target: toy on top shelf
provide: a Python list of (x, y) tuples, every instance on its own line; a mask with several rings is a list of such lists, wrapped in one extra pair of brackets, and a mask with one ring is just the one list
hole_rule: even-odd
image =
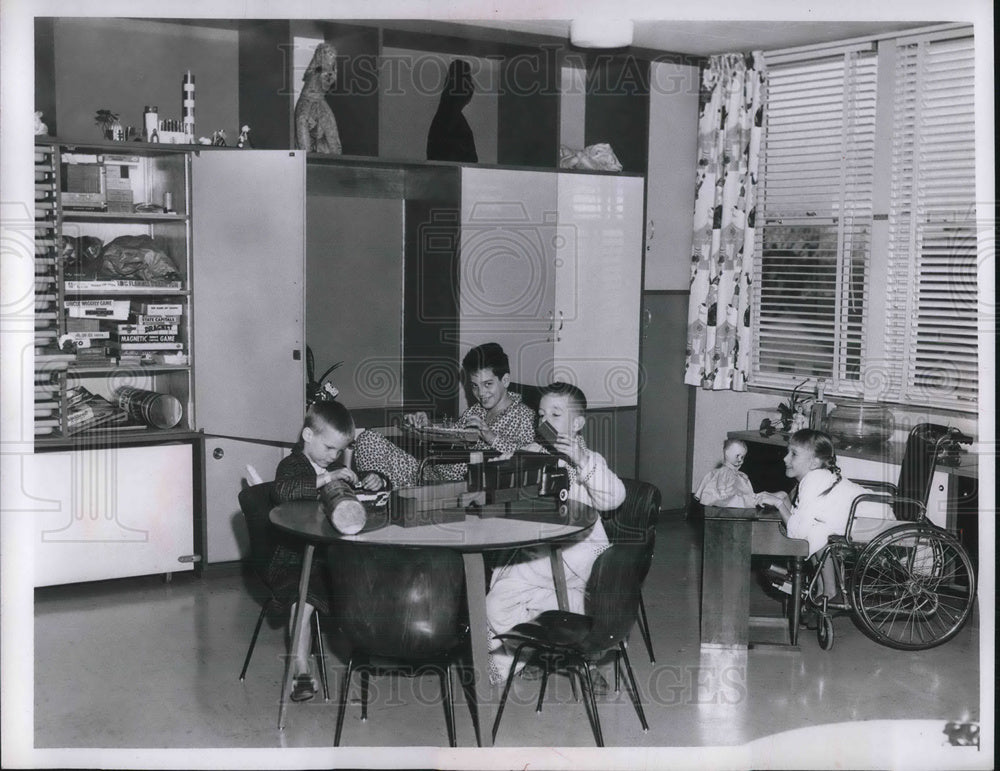
[(303, 76), (304, 85), (294, 110), (296, 148), (312, 152), (339, 155), (343, 152), (336, 119), (325, 97), (327, 92), (337, 83), (337, 50), (331, 43), (320, 43), (316, 48), (312, 59)]

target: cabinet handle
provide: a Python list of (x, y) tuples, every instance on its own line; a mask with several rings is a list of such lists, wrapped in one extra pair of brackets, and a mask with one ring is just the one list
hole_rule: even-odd
[(548, 318), (549, 322), (548, 331), (552, 331), (554, 328), (554, 315), (551, 310), (548, 314)]
[(217, 460), (224, 458), (224, 450), (219, 447), (215, 447), (212, 453), (213, 458)]
[(564, 323), (564, 315), (562, 311), (559, 311), (559, 325), (558, 330), (560, 333), (563, 329)]

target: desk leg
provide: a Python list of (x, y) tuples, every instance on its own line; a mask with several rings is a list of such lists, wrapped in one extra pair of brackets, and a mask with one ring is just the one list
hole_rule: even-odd
[(716, 647), (747, 647), (749, 638), (749, 581), (752, 523), (748, 521), (705, 518), (704, 525), (701, 609), (701, 644)]
[(305, 546), (299, 584), (299, 593), (292, 635), (291, 649), (286, 657), (285, 671), (280, 699), (278, 726), (279, 731), (284, 729), (284, 720), (287, 701), (291, 693), (294, 674), (294, 659), (295, 653), (298, 649), (305, 610), (309, 580), (314, 552), (314, 545), (310, 541)]
[(489, 680), (488, 630), (485, 600), (485, 573), (483, 555), (479, 553), (463, 553), (463, 557), (470, 628), (470, 642), (475, 678), (475, 689), (482, 746), (492, 746), (492, 729), (495, 712), (493, 688)]

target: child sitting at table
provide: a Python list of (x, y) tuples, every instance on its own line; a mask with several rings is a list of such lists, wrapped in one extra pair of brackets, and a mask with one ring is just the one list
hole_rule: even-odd
[[(388, 484), (378, 473), (369, 472), (360, 479), (342, 460), (353, 444), (355, 428), (353, 417), (344, 405), (335, 401), (317, 401), (307, 410), (299, 441), (288, 456), (282, 459), (275, 472), (273, 502), (278, 503), (296, 500), (318, 500), (323, 487), (334, 482), (343, 481), (368, 491), (378, 491)], [(312, 641), (310, 620), (315, 606), (326, 607), (329, 593), (325, 559), (318, 558), (313, 561), (305, 610), (299, 636), (300, 645), (294, 653), (295, 678), (291, 700), (296, 701), (309, 700), (316, 694), (316, 681), (309, 673), (309, 653)], [(301, 545), (289, 542), (278, 542), (270, 560), (267, 572), (268, 583), (277, 596), (297, 597), (302, 561)], [(295, 607), (293, 603), (291, 619), (294, 623)]]
[[(470, 349), (461, 362), (464, 376), (469, 384), (473, 402), (457, 421), (455, 426), (477, 429), (478, 438), (469, 449), (494, 449), (508, 455), (534, 439), (534, 412), (522, 402), (520, 394), (509, 391), (510, 369), (509, 358), (498, 343), (486, 343)], [(396, 487), (416, 484), (420, 462), (412, 455), (403, 450), (375, 431), (364, 431), (357, 438), (354, 461), (359, 469), (376, 469), (386, 475)], [(460, 480), (466, 475), (467, 464), (449, 464), (428, 468), (428, 478), (436, 480)], [(430, 423), (424, 411), (405, 415), (405, 423), (420, 428)]]
[[(621, 505), (625, 498), (624, 484), (610, 469), (601, 454), (587, 448), (581, 432), (586, 422), (587, 401), (583, 391), (570, 384), (558, 382), (543, 387), (538, 412), (539, 420), (548, 422), (558, 435), (547, 447), (532, 443), (522, 449), (532, 452), (556, 452), (569, 474), (569, 498), (601, 511), (610, 511)], [(494, 568), (486, 601), (487, 618), (491, 635), (501, 634), (547, 610), (558, 609), (558, 603), (547, 545), (516, 550), (506, 563)], [(573, 543), (560, 548), (566, 580), (569, 611), (583, 614), (585, 589), (594, 561), (610, 544), (599, 517), (593, 527)], [(490, 653), (490, 680), (495, 684), (505, 681), (513, 661), (513, 655), (502, 644)], [(591, 673), (598, 691), (603, 679), (596, 670)]]
[[(817, 554), (827, 544), (829, 535), (844, 535), (853, 501), (857, 496), (871, 492), (854, 482), (842, 478), (831, 437), (823, 432), (803, 428), (791, 435), (784, 461), (787, 476), (798, 481), (791, 494), (763, 492), (756, 496), (757, 505), (774, 506), (785, 524), (788, 537), (807, 540), (813, 566), (817, 561)], [(885, 527), (885, 521), (894, 519), (891, 507), (882, 503), (866, 501), (859, 504), (850, 536), (855, 540), (868, 540)], [(835, 582), (835, 572), (832, 560), (825, 560), (821, 574), (822, 590), (835, 604), (844, 601)]]
[(723, 464), (707, 473), (693, 495), (702, 505), (724, 507), (753, 508), (756, 504), (756, 497), (750, 480), (740, 469), (746, 457), (748, 449), (746, 443), (738, 439), (725, 439), (723, 446)]

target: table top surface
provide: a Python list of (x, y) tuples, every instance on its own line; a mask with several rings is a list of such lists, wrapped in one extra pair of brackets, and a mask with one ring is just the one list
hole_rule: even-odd
[[(512, 516), (484, 518), (467, 512), (463, 520), (404, 528), (396, 525), (388, 525), (353, 535), (345, 535), (335, 529), (324, 514), (320, 502), (296, 501), (281, 504), (270, 511), (270, 521), (281, 530), (316, 543), (339, 541), (357, 542), (390, 546), (433, 546), (450, 548), (463, 552), (475, 552), (520, 547), (567, 539), (591, 528), (600, 514), (587, 505), (570, 500), (557, 509), (554, 499), (541, 499), (530, 506), (534, 512), (543, 514), (546, 521), (533, 521)], [(515, 514), (518, 505), (511, 504)]]
[(782, 521), (776, 509), (772, 507), (752, 508), (730, 507), (704, 506), (704, 518), (709, 519), (764, 521)]

